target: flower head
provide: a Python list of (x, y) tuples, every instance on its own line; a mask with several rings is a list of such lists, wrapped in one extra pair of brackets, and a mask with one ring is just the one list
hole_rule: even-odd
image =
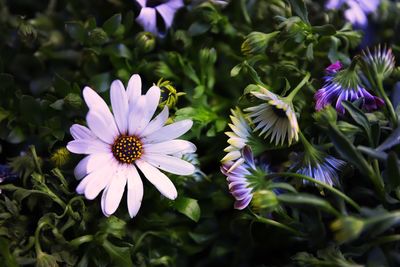
[(325, 183), (331, 185), (338, 185), (338, 171), (345, 165), (344, 161), (337, 159), (320, 151), (314, 150), (311, 156), (307, 150), (306, 152), (301, 154), (302, 159), (296, 162), (292, 167), (297, 173), (308, 176)]
[(352, 102), (358, 99), (363, 99), (362, 107), (369, 111), (374, 110), (385, 104), (381, 98), (372, 95), (365, 89), (361, 83), (361, 80), (357, 72), (352, 68), (343, 69), (339, 61), (330, 65), (326, 70), (326, 75), (324, 78), (325, 82), (324, 86), (315, 93), (314, 97), (316, 101), (315, 109), (318, 111), (330, 104), (335, 104), (335, 108), (342, 115), (346, 112), (341, 102), (345, 100)]
[(354, 25), (359, 26), (364, 26), (368, 23), (367, 15), (375, 11), (378, 7), (380, 3), (380, 0), (329, 0), (326, 4), (326, 9), (340, 9), (344, 4), (347, 8), (344, 14), (347, 20)]
[(372, 54), (368, 47), (366, 51), (364, 49), (363, 54), (363, 59), (366, 64), (370, 68), (378, 75), (382, 76), (382, 78), (385, 78), (389, 76), (393, 71), (395, 67), (395, 58), (392, 52), (392, 49), (385, 46), (382, 49), (380, 45), (379, 46), (375, 48), (373, 53)]
[(130, 216), (134, 218), (139, 210), (143, 195), (143, 185), (138, 170), (166, 197), (174, 200), (177, 196), (176, 188), (167, 176), (158, 169), (180, 175), (191, 175), (195, 169), (193, 165), (179, 158), (182, 154), (194, 152), (196, 148), (191, 142), (177, 139), (191, 128), (192, 120), (182, 120), (165, 126), (168, 116), (168, 106), (164, 108), (156, 117), (152, 119), (160, 100), (160, 89), (156, 86), (152, 86), (145, 95), (141, 95), (141, 80), (139, 75), (134, 75), (130, 78), (126, 91), (121, 81), (117, 80), (112, 83), (110, 93), (113, 115), (103, 99), (89, 87), (84, 88), (83, 95), (89, 109), (86, 119), (89, 128), (75, 123), (70, 130), (74, 140), (68, 143), (67, 148), (72, 153), (88, 155), (75, 167), (75, 175), (77, 179), (82, 179), (76, 190), (80, 194), (84, 194), (87, 199), (94, 199), (103, 190), (101, 205), (103, 213), (108, 216), (114, 213), (119, 205), (126, 185), (127, 187), (127, 202)]
[(250, 137), (250, 128), (245, 119), (241, 111), (237, 108), (238, 109), (232, 110), (231, 109), (232, 115), (230, 116), (232, 123), (228, 124), (232, 131), (224, 133), (230, 138), (228, 140), (229, 146), (223, 150), (228, 154), (220, 161), (224, 164), (228, 162), (233, 162), (230, 166), (232, 169), (241, 164), (244, 160), (241, 155), (241, 151), (248, 142), (248, 138)]
[(257, 188), (258, 184), (256, 179), (259, 178), (263, 179), (263, 177), (268, 171), (268, 166), (264, 166), (263, 170), (258, 170), (256, 167), (252, 152), (248, 146), (245, 146), (242, 151), (243, 153), (243, 163), (232, 170), (233, 161), (224, 163), (221, 167), (221, 172), (227, 176), (228, 186), (230, 192), (236, 200), (234, 206), (235, 209), (241, 210), (247, 207), (251, 201), (253, 197), (253, 191)]
[(145, 30), (157, 36), (164, 37), (171, 26), (173, 22), (174, 17), (177, 10), (184, 6), (183, 0), (135, 0), (140, 6), (141, 10), (136, 20)]
[(259, 135), (265, 134), (265, 138), (270, 136), (270, 142), (275, 141), (276, 146), (279, 143), (283, 144), (287, 136), (288, 143), (291, 144), (293, 140), (297, 141), (299, 128), (296, 116), (291, 102), (286, 102), (284, 99), (262, 87), (260, 92), (252, 92), (253, 95), (258, 98), (265, 101), (265, 102), (259, 105), (245, 109), (249, 116), (257, 126), (255, 127), (254, 131), (261, 130)]

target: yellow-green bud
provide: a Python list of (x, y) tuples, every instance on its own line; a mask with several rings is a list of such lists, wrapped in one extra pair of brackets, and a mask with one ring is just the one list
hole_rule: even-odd
[(337, 120), (337, 113), (335, 109), (330, 105), (327, 105), (321, 110), (313, 114), (313, 116), (319, 126), (324, 127), (328, 126), (329, 123), (335, 124)]
[(55, 257), (51, 255), (47, 254), (43, 252), (39, 252), (39, 253), (37, 256), (36, 267), (58, 267), (57, 261)]
[(180, 95), (181, 96), (186, 94), (182, 92), (178, 92), (174, 87), (171, 82), (167, 80), (163, 81), (163, 79), (160, 79), (157, 84), (157, 85), (161, 90), (163, 94), (163, 99), (166, 99), (160, 103), (159, 106), (161, 107), (168, 106), (169, 109), (174, 108), (177, 103)]
[(262, 190), (254, 192), (252, 201), (251, 203), (254, 210), (273, 210), (279, 203), (275, 193), (273, 191), (267, 190)]
[(137, 48), (142, 52), (147, 53), (152, 51), (153, 50), (154, 50), (156, 43), (156, 39), (154, 35), (148, 32), (140, 32), (136, 35), (135, 39), (135, 43)]
[(108, 37), (107, 33), (101, 28), (96, 28), (94, 29), (88, 33), (88, 42), (93, 45), (102, 45), (107, 42), (109, 38)]
[(242, 44), (241, 46), (241, 50), (244, 55), (248, 56), (260, 53), (263, 53), (266, 48), (267, 47), (269, 42), (279, 34), (279, 30), (274, 32), (268, 33), (268, 34), (260, 32), (253, 32), (248, 35), (247, 35), (245, 40)]
[(339, 218), (332, 223), (331, 223), (330, 227), (333, 232), (334, 232), (335, 238), (339, 243), (343, 243), (356, 239), (360, 235), (364, 228), (365, 224), (365, 223), (362, 219), (354, 218), (356, 217), (346, 216), (348, 217), (343, 217)]
[(37, 37), (37, 32), (35, 28), (32, 25), (25, 21), (22, 21), (22, 22), (19, 27), (18, 32), (18, 34), (23, 42), (27, 43), (31, 43), (35, 41)]
[(63, 147), (56, 150), (51, 157), (51, 160), (56, 167), (60, 167), (64, 165), (69, 161), (70, 157), (70, 152), (65, 148)]

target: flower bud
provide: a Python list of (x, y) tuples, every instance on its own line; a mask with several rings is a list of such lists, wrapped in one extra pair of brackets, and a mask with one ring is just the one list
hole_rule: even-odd
[(253, 32), (248, 35), (247, 35), (245, 40), (242, 44), (241, 46), (241, 50), (244, 55), (248, 56), (260, 53), (263, 53), (266, 48), (267, 47), (269, 42), (279, 34), (279, 30), (268, 34), (260, 32)]
[(108, 40), (109, 39), (107, 34), (103, 29), (99, 28), (96, 28), (94, 29), (88, 33), (88, 42), (93, 45), (100, 45), (98, 46), (105, 44)]
[(135, 43), (137, 47), (141, 52), (148, 53), (154, 50), (156, 44), (156, 40), (154, 35), (149, 32), (140, 32), (136, 35), (135, 39)]
[(385, 46), (382, 49), (380, 45), (376, 46), (373, 53), (368, 49), (363, 51), (363, 59), (366, 64), (367, 68), (370, 68), (376, 75), (380, 76), (384, 79), (391, 75), (391, 74), (395, 68), (395, 58), (392, 52), (392, 49)]
[(335, 109), (330, 105), (328, 105), (324, 107), (324, 108), (317, 112), (313, 114), (313, 116), (317, 124), (318, 125), (324, 128), (325, 127), (326, 127), (331, 123), (335, 124), (337, 120), (337, 113)]
[(43, 252), (39, 252), (39, 253), (37, 256), (36, 267), (58, 267), (57, 261), (55, 257), (51, 255), (47, 254)]
[(66, 164), (69, 160), (70, 156), (70, 152), (64, 147), (63, 147), (56, 150), (51, 157), (51, 160), (56, 167), (60, 167)]
[(256, 211), (263, 210), (273, 210), (279, 203), (275, 193), (273, 191), (265, 190), (262, 190), (254, 192), (252, 202), (251, 201), (252, 206)]
[(36, 40), (37, 36), (37, 32), (35, 28), (32, 25), (25, 21), (23, 21), (19, 27), (18, 31), (18, 35), (19, 35), (22, 41), (28, 44), (33, 42)]
[(355, 239), (360, 235), (364, 228), (365, 224), (366, 223), (362, 220), (354, 217), (348, 216), (347, 217), (343, 217), (339, 218), (332, 223), (331, 223), (330, 227), (333, 232), (334, 232), (335, 238), (339, 243), (344, 243)]

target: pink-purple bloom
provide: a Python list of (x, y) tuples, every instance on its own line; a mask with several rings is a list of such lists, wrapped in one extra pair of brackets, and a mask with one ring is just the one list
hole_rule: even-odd
[(380, 0), (329, 0), (326, 4), (326, 9), (340, 9), (344, 4), (347, 8), (344, 13), (345, 17), (348, 21), (354, 25), (359, 26), (366, 26), (368, 21), (367, 15), (375, 11), (378, 7), (380, 3)]
[(183, 0), (135, 0), (140, 5), (141, 9), (139, 14), (136, 20), (145, 30), (157, 36), (162, 37), (166, 35), (167, 31), (171, 26), (173, 22), (174, 17), (177, 10), (184, 6)]
[[(324, 77), (325, 83), (323, 87), (316, 92), (314, 97), (316, 101), (315, 109), (318, 111), (330, 104), (335, 105), (336, 110), (342, 115), (346, 112), (341, 102), (346, 100), (352, 102), (358, 99), (362, 99), (362, 108), (368, 111), (374, 110), (385, 104), (381, 98), (374, 96), (366, 90), (362, 84), (358, 75), (354, 70), (344, 69), (339, 61), (337, 61), (326, 68), (326, 76)], [(338, 75), (342, 73), (341, 77)]]

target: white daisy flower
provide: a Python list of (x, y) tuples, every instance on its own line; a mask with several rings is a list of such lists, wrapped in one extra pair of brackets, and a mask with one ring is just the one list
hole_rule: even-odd
[(264, 88), (261, 88), (261, 92), (251, 92), (254, 96), (267, 102), (256, 106), (245, 109), (245, 110), (256, 125), (254, 131), (261, 130), (259, 134), (260, 136), (264, 134), (266, 139), (269, 135), (271, 144), (275, 139), (275, 145), (283, 144), (287, 136), (288, 143), (290, 146), (293, 140), (298, 141), (298, 136), (299, 128), (296, 116), (291, 101), (284, 101), (285, 99), (280, 97)]
[(250, 135), (250, 128), (245, 119), (240, 109), (236, 108), (236, 110), (231, 110), (232, 114), (230, 117), (232, 122), (228, 126), (233, 130), (225, 133), (229, 138), (228, 140), (229, 146), (224, 149), (227, 154), (221, 161), (223, 164), (229, 162), (235, 162), (230, 166), (229, 172), (244, 162), (244, 159), (242, 158), (241, 151), (246, 144), (248, 143), (248, 139)]
[(88, 127), (76, 124), (71, 127), (70, 132), (75, 140), (68, 143), (67, 149), (73, 153), (88, 155), (75, 167), (75, 175), (77, 179), (82, 179), (76, 190), (78, 194), (84, 194), (86, 198), (92, 200), (103, 190), (101, 206), (103, 212), (107, 217), (114, 213), (119, 205), (126, 186), (127, 186), (127, 203), (130, 216), (134, 217), (139, 212), (143, 195), (143, 185), (138, 170), (167, 198), (174, 200), (177, 196), (177, 190), (168, 177), (158, 169), (178, 175), (191, 175), (195, 170), (195, 166), (175, 156), (194, 152), (197, 148), (190, 141), (176, 139), (188, 131), (193, 125), (192, 120), (182, 120), (165, 126), (169, 114), (168, 107), (164, 108), (156, 117), (152, 119), (160, 100), (160, 89), (156, 86), (152, 86), (145, 95), (141, 95), (141, 79), (139, 75), (134, 75), (130, 78), (126, 91), (121, 81), (117, 80), (111, 84), (110, 96), (113, 115), (105, 102), (95, 91), (88, 87), (84, 88), (83, 95), (89, 110), (86, 118)]

